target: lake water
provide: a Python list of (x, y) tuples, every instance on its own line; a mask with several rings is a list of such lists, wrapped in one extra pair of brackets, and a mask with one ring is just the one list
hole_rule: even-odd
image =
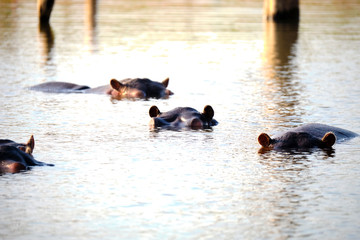
[[(55, 164), (55, 167), (34, 167), (31, 171), (0, 176), (0, 239), (305, 239), (358, 239), (360, 235), (360, 138), (334, 145), (334, 150), (329, 152), (318, 150), (302, 153), (260, 152), (257, 137), (261, 132), (273, 133), (309, 122), (325, 123), (360, 133), (360, 27), (360, 1), (301, 0), (300, 24), (276, 24), (263, 22), (262, 1), (213, 0), (185, 1), (126, 1), (104, 0), (93, 6), (85, 1), (57, 0), (51, 18), (51, 28), (38, 29), (36, 1), (0, 0), (0, 137), (24, 143), (33, 133), (36, 141), (34, 155), (37, 160)], [(123, 79), (130, 77), (145, 77), (158, 81), (170, 77), (169, 89), (176, 94), (165, 100), (116, 101), (105, 95), (79, 94), (51, 94), (29, 91), (30, 86), (49, 81), (67, 81), (94, 87), (108, 83), (111, 78)], [(150, 131), (148, 109), (155, 104), (163, 112), (179, 106), (191, 106), (201, 111), (206, 104), (212, 105), (218, 125), (211, 131)]]

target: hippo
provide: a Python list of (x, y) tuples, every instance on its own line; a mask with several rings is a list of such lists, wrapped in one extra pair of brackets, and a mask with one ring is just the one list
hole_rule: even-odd
[(334, 142), (339, 142), (353, 138), (359, 135), (358, 134), (344, 129), (323, 124), (315, 123), (310, 123), (294, 128), (293, 128), (288, 131), (275, 135), (272, 139), (267, 133), (261, 133), (258, 137), (258, 141), (263, 148), (278, 149), (300, 149), (321, 148), (325, 149), (330, 148), (336, 143)]
[(11, 140), (5, 139), (0, 139), (0, 174), (7, 173), (17, 173), (21, 171), (30, 169), (31, 166), (54, 166), (53, 164), (49, 164), (38, 161), (33, 158), (32, 153), (35, 145), (35, 141), (32, 135), (29, 140), (26, 144), (18, 143)]
[(112, 98), (120, 100), (124, 98), (131, 99), (166, 98), (173, 94), (173, 92), (167, 89), (169, 82), (169, 78), (167, 78), (161, 82), (156, 82), (146, 78), (135, 78), (133, 79), (130, 78), (119, 81), (114, 79), (110, 79), (110, 85), (99, 86), (95, 88), (91, 88), (85, 85), (79, 85), (71, 83), (65, 82), (48, 82), (37, 85), (30, 87), (31, 90), (46, 92), (57, 93), (91, 93), (104, 94), (111, 95)]
[(178, 107), (174, 109), (167, 112), (161, 113), (157, 106), (152, 106), (149, 110), (149, 114), (151, 118), (149, 125), (151, 129), (162, 128), (177, 130), (185, 128), (189, 128), (194, 130), (203, 129), (211, 129), (212, 126), (215, 126), (219, 123), (213, 118), (214, 114), (214, 110), (210, 105), (206, 105), (202, 113), (199, 112), (193, 108), (189, 107)]

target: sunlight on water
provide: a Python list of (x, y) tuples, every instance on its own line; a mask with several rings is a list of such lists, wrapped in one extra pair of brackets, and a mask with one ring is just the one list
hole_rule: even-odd
[[(36, 167), (25, 173), (0, 175), (0, 239), (38, 239), (51, 237), (57, 239), (197, 239), (201, 238), (222, 239), (356, 239), (360, 233), (358, 229), (359, 175), (358, 156), (360, 148), (359, 138), (338, 144), (330, 151), (289, 152), (261, 151), (256, 137), (262, 132), (272, 134), (304, 123), (319, 122), (345, 128), (360, 133), (360, 108), (357, 99), (360, 93), (358, 47), (360, 42), (358, 3), (353, 1), (301, 1), (300, 24), (277, 24), (263, 21), (262, 1), (118, 1), (104, 0), (93, 5), (90, 1), (56, 1), (49, 27), (39, 28), (36, 16), (36, 2), (23, 1), (0, 1), (0, 65), (1, 137), (23, 142), (34, 133), (36, 144), (34, 155), (37, 160), (55, 164), (55, 167)], [(53, 94), (30, 91), (27, 87), (49, 81), (66, 81), (95, 87), (107, 84), (111, 78), (123, 79), (129, 77), (146, 77), (159, 82), (170, 77), (169, 89), (176, 93), (168, 99), (130, 100), (111, 100), (109, 96), (90, 94)], [(218, 125), (210, 131), (150, 131), (148, 109), (155, 104), (163, 112), (179, 106), (191, 106), (201, 111), (207, 103), (213, 107)]]

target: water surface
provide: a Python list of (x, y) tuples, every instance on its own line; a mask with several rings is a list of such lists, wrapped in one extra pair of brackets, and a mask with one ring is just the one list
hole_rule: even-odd
[[(301, 18), (299, 24), (276, 24), (263, 22), (262, 1), (100, 1), (94, 6), (85, 1), (56, 1), (49, 27), (39, 28), (36, 15), (36, 3), (31, 1), (8, 1), (0, 0), (0, 77), (1, 127), (0, 137), (23, 142), (33, 133), (36, 141), (34, 155), (38, 160), (55, 164), (55, 167), (35, 167), (30, 171), (18, 174), (7, 174), (0, 177), (0, 239), (157, 239), (357, 239), (360, 234), (360, 168), (358, 162), (360, 147), (360, 138), (335, 145), (333, 151), (316, 150), (302, 153), (260, 152), (256, 137), (262, 132), (273, 133), (305, 123), (314, 122), (330, 124), (360, 133), (359, 79), (360, 5), (358, 1), (301, 1)], [(30, 86), (49, 81), (67, 81), (94, 87), (108, 83), (111, 78), (123, 79), (130, 77), (145, 77), (160, 81), (170, 76), (169, 89), (176, 93), (167, 100), (117, 101), (103, 95), (79, 94), (52, 94), (29, 91)], [(148, 131), (148, 109), (154, 104), (164, 111), (180, 106), (190, 106), (200, 110), (207, 104), (212, 105), (218, 125), (211, 131)]]

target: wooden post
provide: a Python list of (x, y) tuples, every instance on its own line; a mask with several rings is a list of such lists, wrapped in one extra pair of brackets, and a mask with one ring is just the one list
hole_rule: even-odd
[(96, 26), (96, 18), (97, 4), (97, 0), (86, 0), (85, 3), (85, 19), (86, 25), (87, 25), (89, 29), (94, 29)]
[(55, 0), (37, 0), (38, 14), (40, 24), (48, 24), (49, 22), (51, 13)]
[(90, 47), (89, 50), (91, 52), (95, 51), (97, 46), (96, 22), (97, 2), (97, 0), (85, 0), (85, 27), (86, 25), (85, 43)]
[(272, 20), (276, 22), (278, 22), (299, 21), (300, 10), (299, 9), (299, 0), (264, 0), (264, 13), (267, 20)]

